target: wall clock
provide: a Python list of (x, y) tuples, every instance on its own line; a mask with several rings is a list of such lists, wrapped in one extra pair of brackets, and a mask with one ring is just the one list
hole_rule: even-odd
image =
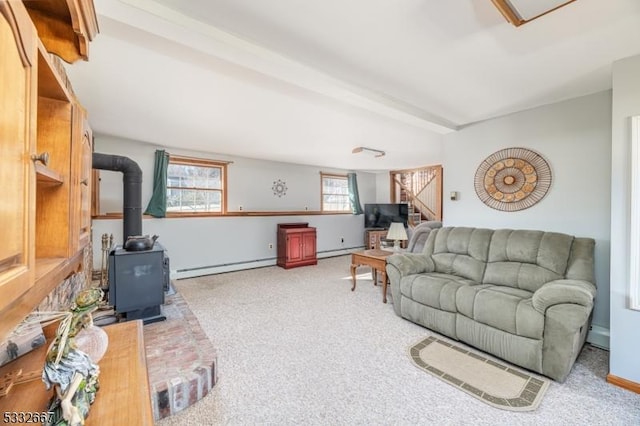
[(282, 196), (286, 195), (287, 187), (285, 182), (279, 179), (278, 180), (273, 182), (273, 184), (272, 188), (274, 196), (282, 197)]
[(528, 149), (515, 147), (501, 150), (490, 155), (481, 163), (476, 172), (474, 180), (475, 191), (482, 202), (494, 209), (504, 211), (518, 211), (531, 207), (542, 199), (549, 190), (552, 180), (551, 170), (546, 160), (539, 154)]

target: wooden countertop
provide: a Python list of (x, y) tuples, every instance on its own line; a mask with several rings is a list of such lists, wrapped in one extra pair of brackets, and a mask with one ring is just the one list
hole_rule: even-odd
[[(142, 325), (141, 320), (115, 324), (103, 327), (109, 338), (109, 345), (106, 353), (99, 363), (100, 371), (99, 380), (100, 386), (90, 410), (85, 425), (152, 425), (153, 421)], [(47, 403), (54, 390), (47, 391), (43, 382), (40, 379), (14, 386), (8, 395), (0, 398), (0, 412), (45, 412)], [(44, 364), (44, 359), (49, 340), (45, 345), (0, 368), (0, 378), (10, 372), (21, 368), (24, 372), (37, 371), (41, 372)]]

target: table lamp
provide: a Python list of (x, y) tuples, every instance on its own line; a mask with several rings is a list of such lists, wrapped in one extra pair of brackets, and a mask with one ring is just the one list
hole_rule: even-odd
[(390, 227), (387, 233), (386, 238), (394, 241), (394, 251), (400, 251), (400, 241), (409, 239), (408, 237), (403, 223), (397, 222), (393, 222)]

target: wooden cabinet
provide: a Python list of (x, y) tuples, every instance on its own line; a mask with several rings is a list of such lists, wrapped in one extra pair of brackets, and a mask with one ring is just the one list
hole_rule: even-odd
[[(0, 218), (3, 240), (0, 246), (0, 341), (65, 278), (81, 268), (84, 250), (90, 242), (90, 196), (92, 139), (86, 113), (77, 101), (60, 59), (50, 53), (49, 47), (55, 44), (56, 34), (76, 34), (72, 21), (81, 23), (81, 28), (87, 28), (85, 21), (94, 15), (92, 2), (88, 0), (59, 0), (43, 2), (4, 1), (0, 2), (0, 143), (0, 184), (2, 199)], [(48, 20), (58, 32), (49, 32), (44, 38), (39, 20)]]
[(26, 1), (25, 5), (37, 29), (38, 34), (47, 51), (55, 54), (67, 62), (72, 63), (80, 59), (88, 60), (89, 50), (89, 43), (98, 32), (98, 26), (93, 0), (49, 0), (47, 1)]
[(35, 121), (37, 60), (36, 51), (36, 36), (35, 29), (22, 5), (9, 2), (0, 2), (0, 88), (0, 188), (2, 208), (0, 208), (0, 226), (2, 234), (2, 244), (0, 244), (0, 312), (25, 293), (33, 284), (35, 261), (34, 240), (35, 178), (31, 156), (35, 150), (36, 125)]
[(317, 265), (316, 242), (316, 228), (308, 226), (308, 223), (284, 223), (278, 225), (277, 231), (278, 235), (277, 244), (278, 248), (277, 265), (287, 269), (300, 266), (313, 265)]

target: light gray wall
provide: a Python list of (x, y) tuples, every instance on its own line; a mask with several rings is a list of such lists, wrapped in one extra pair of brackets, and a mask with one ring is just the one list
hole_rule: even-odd
[(613, 64), (613, 82), (611, 188), (611, 311), (611, 335), (610, 374), (635, 382), (640, 383), (640, 312), (627, 308), (627, 298), (629, 286), (629, 243), (628, 238), (630, 231), (629, 217), (630, 205), (630, 116), (640, 115), (640, 55), (630, 58), (618, 61)]
[[(306, 222), (317, 227), (317, 248), (319, 256), (363, 246), (364, 230), (363, 216), (343, 215), (310, 215), (306, 216), (224, 217), (158, 219), (143, 219), (143, 234), (159, 234), (159, 240), (170, 253), (171, 268), (175, 276), (185, 276), (191, 273), (177, 271), (194, 269), (202, 274), (214, 267), (230, 270), (275, 263), (276, 251), (276, 224), (284, 222)], [(228, 167), (228, 198), (229, 210), (238, 210), (241, 205), (244, 211), (302, 211), (306, 207), (312, 211), (320, 211), (320, 172), (347, 173), (343, 170), (328, 169), (173, 149), (167, 150), (174, 154), (233, 161)], [(151, 196), (155, 149), (163, 148), (140, 142), (97, 135), (95, 146), (96, 152), (126, 156), (137, 162), (143, 171), (142, 204), (144, 210)], [(100, 209), (102, 214), (122, 211), (122, 174), (118, 172), (100, 171)], [(118, 219), (95, 219), (93, 223), (94, 265), (98, 269), (101, 264), (101, 237), (103, 233), (113, 234), (116, 242), (122, 244), (122, 221)], [(358, 184), (362, 204), (376, 201), (375, 174), (358, 173)], [(285, 196), (278, 197), (273, 194), (272, 185), (278, 179), (285, 181), (288, 189)]]
[(390, 187), (390, 176), (389, 172), (384, 172), (375, 174), (376, 190), (376, 194), (375, 203), (390, 203), (391, 198)]
[[(609, 328), (609, 259), (610, 243), (611, 133), (611, 91), (606, 91), (474, 124), (444, 137), (444, 207), (444, 225), (466, 225), (476, 227), (534, 229), (567, 233), (576, 236), (591, 237), (596, 240), (596, 261), (595, 270), (598, 289), (593, 324)], [(553, 181), (547, 196), (533, 207), (517, 212), (503, 212), (490, 208), (481, 202), (474, 191), (474, 176), (478, 166), (486, 157), (499, 150), (511, 147), (522, 147), (534, 150), (546, 159), (552, 169)], [(450, 201), (448, 194), (452, 191), (459, 191), (459, 201)]]

